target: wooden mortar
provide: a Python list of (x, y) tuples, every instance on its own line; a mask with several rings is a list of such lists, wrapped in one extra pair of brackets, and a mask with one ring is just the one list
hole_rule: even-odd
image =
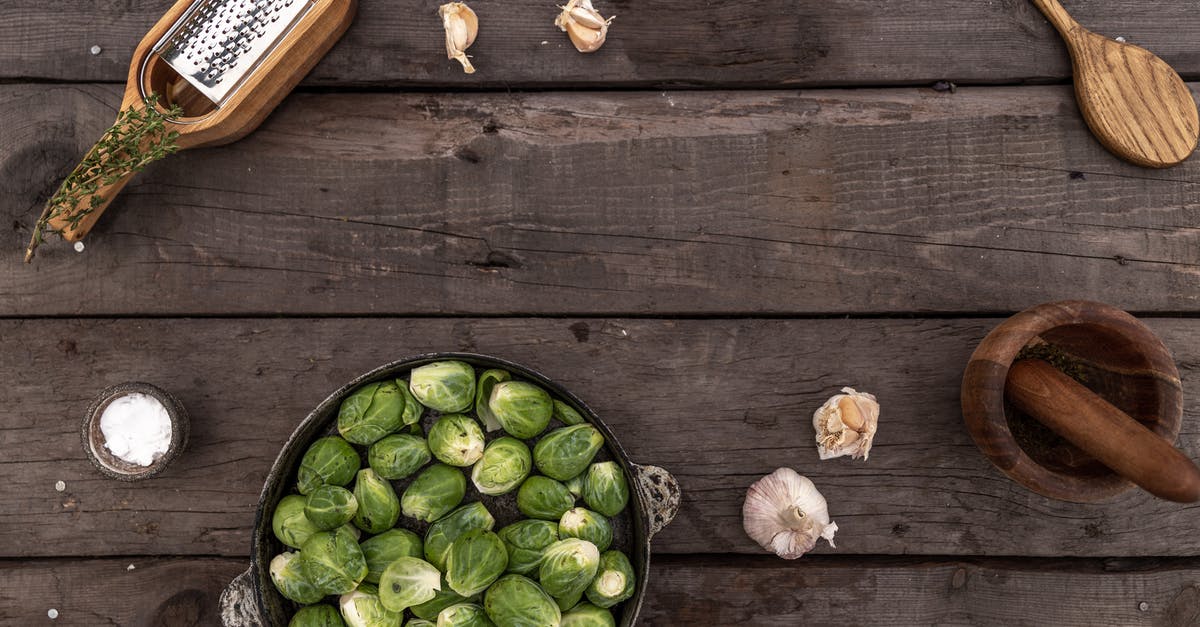
[[(1047, 497), (1076, 502), (1093, 502), (1112, 498), (1137, 484), (1160, 497), (1183, 502), (1200, 501), (1200, 470), (1172, 445), (1179, 432), (1182, 418), (1182, 389), (1177, 369), (1166, 347), (1156, 335), (1128, 313), (1097, 302), (1067, 301), (1040, 305), (1020, 313), (997, 326), (977, 347), (963, 376), (961, 401), (965, 422), (975, 442), (994, 465), (1021, 484)], [(1027, 347), (1041, 347), (1036, 356), (1046, 360), (1017, 358)]]

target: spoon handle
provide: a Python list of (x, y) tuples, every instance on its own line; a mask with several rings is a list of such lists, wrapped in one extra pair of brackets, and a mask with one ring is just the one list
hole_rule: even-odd
[(1069, 38), (1078, 25), (1058, 0), (1031, 0), (1035, 6), (1037, 6), (1063, 38)]

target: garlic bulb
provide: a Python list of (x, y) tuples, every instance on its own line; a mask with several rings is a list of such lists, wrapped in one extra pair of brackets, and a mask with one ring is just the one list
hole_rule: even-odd
[(567, 34), (579, 52), (588, 53), (598, 50), (605, 43), (608, 27), (613, 18), (605, 20), (598, 11), (594, 9), (591, 0), (569, 0), (555, 21), (555, 25)]
[(814, 413), (813, 420), (820, 459), (824, 460), (847, 455), (851, 455), (855, 459), (867, 459), (877, 427), (880, 410), (880, 406), (873, 395), (859, 392), (849, 387), (840, 390), (844, 393), (836, 395), (831, 398)]
[(818, 538), (824, 538), (834, 547), (833, 537), (838, 528), (830, 519), (826, 500), (817, 490), (812, 481), (789, 468), (780, 468), (758, 481), (749, 488), (743, 507), (743, 523), (746, 533), (761, 546), (785, 559), (795, 559), (814, 548)]
[(465, 52), (473, 43), (478, 31), (478, 18), (472, 9), (462, 2), (452, 2), (442, 5), (439, 9), (439, 14), (442, 19), (445, 32), (445, 38), (447, 57), (458, 61), (462, 64), (464, 72), (468, 74), (476, 72)]

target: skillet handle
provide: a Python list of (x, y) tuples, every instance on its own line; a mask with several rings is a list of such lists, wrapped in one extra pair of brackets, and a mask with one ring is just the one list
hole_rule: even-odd
[(649, 525), (648, 539), (652, 538), (674, 519), (680, 506), (681, 492), (677, 481), (669, 472), (659, 466), (632, 464), (635, 477), (635, 489), (640, 493), (642, 502), (646, 505)]
[(219, 612), (223, 627), (260, 627), (265, 624), (254, 588), (254, 570), (253, 566), (236, 577), (223, 591), (219, 600)]

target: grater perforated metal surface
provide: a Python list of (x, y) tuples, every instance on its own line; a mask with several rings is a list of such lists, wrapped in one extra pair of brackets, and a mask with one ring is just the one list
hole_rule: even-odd
[(197, 0), (154, 47), (154, 52), (206, 97), (219, 106), (258, 68), (275, 47), (319, 0)]

